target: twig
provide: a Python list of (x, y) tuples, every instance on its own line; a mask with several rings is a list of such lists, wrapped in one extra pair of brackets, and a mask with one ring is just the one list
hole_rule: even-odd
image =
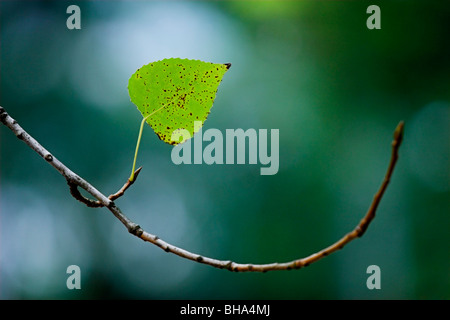
[[(403, 138), (404, 123), (400, 121), (394, 133), (394, 138), (392, 142), (392, 152), (390, 162), (385, 177), (368, 210), (365, 216), (353, 230), (345, 235), (339, 240), (325, 249), (304, 258), (298, 259), (284, 263), (256, 264), (242, 264), (233, 262), (229, 260), (219, 260), (202, 256), (188, 251), (170, 244), (156, 236), (145, 231), (137, 224), (128, 219), (115, 204), (113, 200), (122, 195), (125, 190), (132, 184), (128, 181), (121, 190), (108, 198), (87, 182), (68, 168), (43, 147), (32, 137), (12, 118), (7, 113), (2, 106), (0, 108), (0, 121), (12, 131), (17, 137), (25, 142), (29, 147), (35, 151), (59, 172), (68, 182), (72, 195), (84, 203), (89, 206), (98, 206), (93, 204), (98, 202), (99, 206), (103, 206), (113, 213), (116, 218), (120, 220), (130, 233), (138, 237), (159, 247), (165, 251), (175, 254), (183, 258), (191, 260), (218, 268), (241, 272), (264, 272), (274, 270), (283, 270), (298, 269), (305, 267), (342, 248), (354, 239), (363, 235), (374, 218), (376, 210), (391, 178), (398, 158), (398, 151)], [(78, 187), (81, 187), (98, 200), (96, 201), (87, 199), (79, 193)], [(137, 170), (137, 175), (141, 168)], [(86, 200), (81, 200), (80, 196)]]
[(134, 173), (134, 179), (132, 180), (128, 179), (127, 181), (121, 189), (114, 194), (111, 194), (108, 198), (113, 201), (124, 195), (125, 191), (135, 182), (142, 168), (143, 167), (139, 167)]

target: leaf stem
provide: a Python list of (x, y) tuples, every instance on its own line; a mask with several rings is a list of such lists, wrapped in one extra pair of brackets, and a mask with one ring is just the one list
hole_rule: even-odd
[(132, 172), (129, 179), (130, 182), (133, 182), (135, 178), (135, 169), (137, 157), (138, 152), (142, 134), (144, 124), (149, 117), (153, 115), (165, 107), (163, 105), (162, 107), (153, 112), (142, 119), (141, 123), (138, 138), (136, 147), (134, 159), (132, 168)]

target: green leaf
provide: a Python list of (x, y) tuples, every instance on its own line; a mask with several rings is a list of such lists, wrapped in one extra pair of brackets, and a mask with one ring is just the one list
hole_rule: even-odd
[[(135, 72), (129, 80), (128, 85), (129, 94), (132, 101), (155, 132), (162, 141), (175, 145), (185, 141), (171, 141), (172, 133), (178, 129), (184, 129), (188, 131), (191, 137), (201, 128), (206, 120), (214, 101), (218, 87), (224, 75), (232, 64), (217, 64), (194, 60), (174, 58), (153, 62), (142, 67)], [(194, 121), (201, 121), (201, 126), (196, 126), (194, 131)]]

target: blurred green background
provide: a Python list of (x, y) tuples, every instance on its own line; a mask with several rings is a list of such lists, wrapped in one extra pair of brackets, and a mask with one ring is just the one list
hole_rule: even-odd
[[(0, 129), (0, 297), (4, 299), (87, 299), (109, 298), (178, 299), (450, 299), (449, 228), (450, 156), (450, 2), (430, 1), (376, 1), (381, 10), (381, 30), (368, 30), (366, 7), (375, 3), (363, 1), (182, 1), (107, 1), (75, 1), (0, 1), (0, 104), (31, 134), (65, 164), (106, 194), (114, 193), (129, 176), (141, 116), (129, 99), (126, 85), (131, 74), (144, 64), (165, 58), (178, 57), (233, 64), (225, 76), (204, 129), (280, 129), (280, 171), (274, 176), (260, 176), (260, 165), (173, 165), (170, 156), (172, 147), (161, 142), (149, 127), (145, 128), (138, 161), (144, 168), (135, 185), (116, 203), (133, 221), (170, 243), (206, 256), (246, 263), (283, 262), (306, 256), (336, 241), (360, 221), (382, 181), (389, 161), (392, 133), (400, 119), (405, 121), (405, 136), (397, 168), (373, 222), (366, 234), (336, 253), (302, 270), (264, 273), (233, 273), (178, 258), (134, 237), (105, 209), (89, 209), (71, 197), (65, 179), (2, 125)], [(81, 267), (81, 290), (66, 289), (66, 268), (73, 263)], [(68, 30), (66, 8), (73, 3), (81, 8), (81, 30)], [(366, 268), (373, 263), (381, 268), (381, 290), (368, 290)]]

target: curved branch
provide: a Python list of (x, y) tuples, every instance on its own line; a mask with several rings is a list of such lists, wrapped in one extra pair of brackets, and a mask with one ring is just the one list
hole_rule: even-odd
[[(90, 199), (83, 196), (78, 189), (78, 185), (71, 180), (66, 178), (68, 183), (70, 192), (73, 197), (83, 203), (89, 207), (95, 207), (93, 208), (103, 207), (104, 205), (98, 200), (95, 201)], [(134, 173), (134, 179), (132, 180), (128, 179), (121, 189), (114, 194), (112, 194), (107, 198), (113, 201), (124, 195), (125, 191), (135, 182), (142, 168), (143, 167), (139, 167)]]
[[(128, 181), (116, 194), (107, 197), (100, 192), (90, 184), (68, 168), (43, 147), (32, 137), (12, 118), (7, 113), (2, 106), (0, 109), (0, 121), (12, 131), (17, 137), (25, 142), (29, 147), (35, 151), (59, 172), (67, 181), (69, 185), (71, 193), (74, 197), (89, 206), (100, 207), (104, 206), (116, 216), (130, 233), (143, 240), (151, 243), (159, 247), (165, 251), (175, 254), (183, 258), (191, 260), (218, 268), (241, 272), (264, 272), (274, 270), (283, 270), (298, 269), (305, 267), (342, 248), (354, 239), (363, 235), (374, 218), (378, 206), (392, 176), (398, 157), (398, 151), (403, 138), (404, 123), (400, 122), (394, 132), (394, 138), (392, 142), (392, 150), (390, 162), (385, 177), (370, 206), (367, 212), (363, 218), (353, 230), (331, 245), (318, 252), (306, 257), (283, 263), (257, 264), (244, 264), (238, 263), (228, 260), (219, 260), (196, 254), (170, 244), (156, 236), (145, 231), (137, 224), (128, 219), (115, 204), (113, 200), (121, 196), (124, 192), (133, 182)], [(80, 194), (78, 187), (84, 189), (96, 199), (96, 201), (88, 199)], [(141, 168), (136, 170), (138, 174)]]

